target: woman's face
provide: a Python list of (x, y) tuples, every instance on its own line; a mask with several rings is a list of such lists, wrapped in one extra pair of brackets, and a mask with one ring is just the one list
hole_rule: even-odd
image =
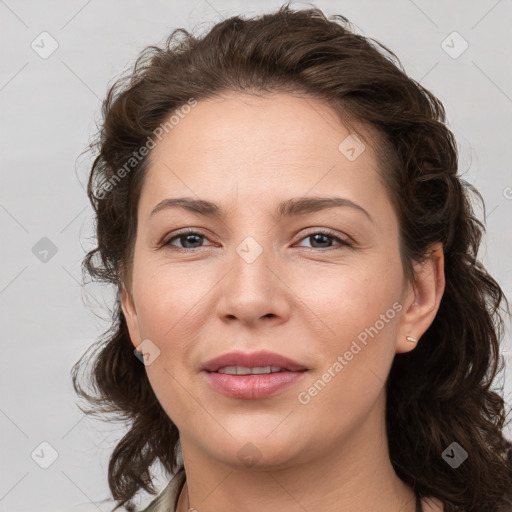
[[(246, 464), (248, 459), (272, 466), (299, 463), (328, 452), (365, 425), (367, 435), (378, 435), (384, 424), (368, 419), (382, 417), (385, 402), (384, 385), (395, 354), (415, 348), (404, 337), (422, 335), (405, 327), (405, 314), (415, 301), (414, 291), (404, 277), (399, 253), (398, 222), (386, 191), (379, 178), (380, 166), (370, 145), (362, 146), (329, 108), (318, 102), (281, 93), (260, 97), (232, 93), (221, 98), (199, 101), (151, 151), (147, 177), (140, 197), (131, 291), (123, 294), (123, 305), (133, 344), (149, 353), (145, 369), (160, 403), (179, 430), (184, 452), (195, 450), (228, 465)], [(296, 373), (287, 386), (265, 393), (264, 389), (274, 377), (210, 375), (203, 367), (209, 360), (233, 351), (252, 353), (265, 350), (293, 359), (308, 370)], [(220, 214), (200, 213), (161, 202), (179, 198), (214, 203)], [(211, 382), (226, 378), (236, 389), (253, 384), (253, 395), (248, 391), (219, 392)], [(327, 202), (307, 203), (314, 198), (343, 198), (336, 207)], [(292, 200), (305, 207), (291, 215)], [(183, 236), (183, 229), (190, 229), (195, 235)]]

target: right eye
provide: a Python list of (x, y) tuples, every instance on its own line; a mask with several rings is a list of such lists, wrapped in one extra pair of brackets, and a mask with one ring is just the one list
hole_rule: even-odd
[[(201, 242), (201, 239), (206, 239), (205, 235), (199, 232), (189, 229), (180, 232), (170, 238), (167, 242), (163, 243), (163, 247), (168, 247), (173, 250), (184, 251), (188, 251), (201, 248), (201, 246), (195, 246), (193, 245)], [(172, 242), (178, 239), (182, 246), (182, 247), (175, 246)], [(190, 247), (191, 244), (193, 247)]]

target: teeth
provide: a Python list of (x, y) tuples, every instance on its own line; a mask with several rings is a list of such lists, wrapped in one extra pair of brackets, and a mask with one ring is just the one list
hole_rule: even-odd
[(261, 374), (265, 374), (278, 372), (283, 371), (282, 368), (273, 366), (259, 367), (255, 367), (251, 368), (239, 366), (232, 366), (220, 368), (216, 371), (219, 373), (235, 375)]

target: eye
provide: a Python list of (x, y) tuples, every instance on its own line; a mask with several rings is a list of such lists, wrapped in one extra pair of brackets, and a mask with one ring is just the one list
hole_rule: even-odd
[[(161, 245), (165, 246), (169, 246), (171, 249), (181, 251), (186, 251), (190, 249), (195, 249), (200, 248), (201, 239), (206, 239), (205, 235), (199, 232), (190, 229), (181, 232), (177, 234)], [(171, 243), (175, 240), (178, 240), (182, 245), (180, 248)]]
[[(162, 246), (166, 246), (174, 250), (187, 252), (188, 251), (201, 248), (203, 239), (207, 239), (206, 235), (192, 229), (188, 229), (176, 234), (167, 241), (162, 243)], [(301, 239), (301, 240), (305, 240), (309, 239), (313, 245), (312, 249), (325, 249), (329, 250), (344, 247), (352, 247), (352, 243), (345, 239), (338, 237), (335, 232), (328, 230), (320, 230), (311, 233)], [(334, 248), (332, 245), (332, 240), (338, 242), (339, 246)], [(180, 242), (181, 247), (172, 243), (176, 240)]]
[[(320, 230), (311, 233), (306, 236), (301, 240), (305, 240), (309, 239), (313, 245), (318, 244), (320, 245), (314, 246), (311, 248), (329, 249), (327, 250), (339, 248), (341, 247), (332, 247), (332, 244), (329, 244), (329, 239), (337, 241), (342, 247), (352, 247), (352, 243), (345, 239), (338, 237), (335, 232), (328, 230)], [(328, 244), (327, 246), (324, 244)]]

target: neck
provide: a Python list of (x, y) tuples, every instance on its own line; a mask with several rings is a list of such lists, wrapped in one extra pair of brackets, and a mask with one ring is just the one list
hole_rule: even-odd
[(368, 510), (378, 510), (382, 512), (416, 512), (416, 499), (413, 490), (398, 478), (389, 459), (384, 420), (384, 399), (379, 401), (366, 419), (336, 445), (300, 463), (288, 463), (279, 467), (260, 469), (256, 466), (249, 468), (226, 464), (208, 456), (185, 437), (181, 439), (182, 452), (187, 480), (180, 495), (177, 512), (186, 512), (191, 508), (203, 512), (226, 511), (258, 512), (262, 510), (278, 510), (282, 512), (295, 512), (299, 510), (318, 510), (342, 512), (360, 512)]

